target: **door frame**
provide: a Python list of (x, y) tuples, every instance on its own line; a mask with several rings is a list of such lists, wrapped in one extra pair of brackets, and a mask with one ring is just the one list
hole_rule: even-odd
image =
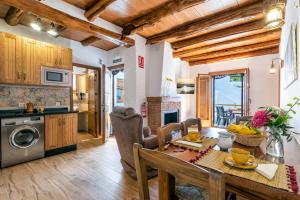
[[(88, 69), (94, 70), (97, 72), (98, 82), (97, 86), (98, 88), (98, 92), (96, 104), (97, 118), (99, 120), (96, 120), (97, 124), (96, 123), (97, 129), (97, 137), (95, 138), (101, 138), (102, 143), (106, 142), (104, 141), (106, 140), (102, 138), (105, 138), (105, 130), (104, 133), (102, 129), (103, 120), (105, 120), (105, 115), (102, 114), (103, 111), (101, 107), (102, 103), (102, 101), (105, 101), (103, 94), (103, 84), (106, 82), (102, 83), (103, 79), (102, 74), (103, 69), (102, 68), (106, 66), (104, 65), (101, 67), (92, 66), (78, 63), (73, 63), (73, 67), (75, 66)], [(71, 105), (73, 109), (73, 87), (70, 88), (71, 92)]]

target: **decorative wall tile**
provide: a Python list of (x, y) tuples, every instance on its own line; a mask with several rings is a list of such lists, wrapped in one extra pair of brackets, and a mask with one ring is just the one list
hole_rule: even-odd
[(60, 102), (60, 104), (66, 106), (70, 106), (70, 89), (68, 88), (53, 87), (31, 86), (8, 85), (4, 85), (0, 84), (0, 107), (18, 107), (19, 103), (24, 103), (31, 102), (38, 106), (55, 106), (56, 102)]

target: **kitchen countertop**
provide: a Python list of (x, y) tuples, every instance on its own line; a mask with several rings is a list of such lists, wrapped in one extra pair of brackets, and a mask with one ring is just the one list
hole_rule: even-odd
[(39, 112), (27, 113), (22, 110), (17, 110), (15, 111), (16, 112), (0, 113), (0, 118), (8, 118), (23, 117), (40, 116), (48, 115), (65, 114), (78, 113), (78, 111), (74, 111), (58, 110), (54, 110), (42, 112)]

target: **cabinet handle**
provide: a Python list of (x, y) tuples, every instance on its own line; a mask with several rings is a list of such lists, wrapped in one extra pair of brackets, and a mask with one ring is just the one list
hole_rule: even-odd
[(22, 73), (23, 75), (23, 80), (26, 80), (26, 73)]
[(18, 79), (22, 78), (20, 76), (20, 72), (17, 72), (17, 79)]
[(62, 124), (61, 119), (58, 119), (58, 125), (61, 126)]

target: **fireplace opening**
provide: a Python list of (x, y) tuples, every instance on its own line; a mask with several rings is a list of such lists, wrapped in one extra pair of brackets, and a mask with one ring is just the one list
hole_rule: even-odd
[(178, 123), (179, 121), (179, 111), (177, 110), (172, 110), (174, 111), (170, 111), (164, 112), (164, 125), (166, 125), (170, 123)]

